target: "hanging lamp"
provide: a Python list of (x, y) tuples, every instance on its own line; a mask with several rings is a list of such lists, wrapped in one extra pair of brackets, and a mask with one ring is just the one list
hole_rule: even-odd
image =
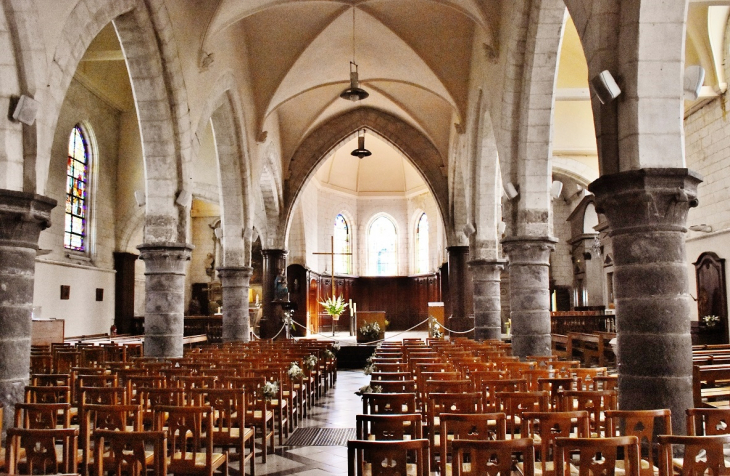
[(359, 87), (358, 72), (358, 66), (355, 60), (355, 8), (353, 5), (353, 17), (352, 40), (352, 46), (353, 54), (352, 61), (350, 61), (350, 87), (344, 90), (340, 95), (341, 98), (355, 102), (367, 98), (370, 94)]
[(370, 151), (365, 148), (364, 139), (365, 141), (365, 129), (363, 129), (358, 131), (358, 148), (352, 151), (351, 155), (359, 158), (360, 159), (373, 155)]

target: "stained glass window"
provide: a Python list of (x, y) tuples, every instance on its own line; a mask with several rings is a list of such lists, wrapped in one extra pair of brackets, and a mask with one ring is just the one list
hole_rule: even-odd
[[(335, 219), (334, 232), (334, 253), (351, 253), (351, 242), (350, 229), (346, 220), (342, 214), (338, 214)], [(352, 255), (335, 255), (334, 264), (335, 262), (335, 273), (351, 274), (352, 262)]]
[(80, 126), (76, 125), (72, 130), (69, 140), (66, 188), (65, 226), (64, 241), (65, 248), (78, 251), (86, 251), (86, 238), (88, 214), (88, 188), (89, 150), (87, 141)]
[(424, 212), (418, 221), (416, 229), (416, 245), (415, 249), (416, 253), (416, 263), (417, 273), (425, 273), (429, 272), (429, 224), (427, 216)]
[(397, 236), (395, 226), (392, 221), (384, 216), (381, 216), (373, 221), (368, 232), (369, 254), (369, 268), (371, 274), (382, 276), (397, 275), (397, 256), (396, 252)]

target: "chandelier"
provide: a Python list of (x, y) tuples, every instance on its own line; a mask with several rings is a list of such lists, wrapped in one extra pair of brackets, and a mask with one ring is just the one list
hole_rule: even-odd
[(370, 151), (365, 148), (364, 139), (365, 141), (365, 129), (360, 129), (362, 130), (358, 130), (358, 148), (352, 151), (350, 155), (355, 156), (361, 159), (368, 156), (372, 155)]
[(353, 14), (352, 41), (352, 61), (350, 61), (350, 87), (344, 90), (340, 95), (341, 98), (355, 102), (367, 98), (370, 94), (359, 87), (358, 72), (358, 66), (355, 59), (355, 9), (354, 5), (352, 10)]

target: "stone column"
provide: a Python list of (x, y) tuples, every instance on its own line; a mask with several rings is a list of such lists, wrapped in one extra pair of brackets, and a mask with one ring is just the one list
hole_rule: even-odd
[(252, 267), (220, 267), (218, 271), (222, 287), (222, 342), (248, 342), (250, 338), (249, 299), (249, 281), (253, 271)]
[(619, 406), (623, 410), (669, 408), (672, 412), (673, 431), (678, 435), (685, 432), (685, 409), (692, 406), (692, 363), (690, 325), (690, 305), (685, 247), (686, 221), (689, 208), (697, 206), (697, 186), (702, 180), (688, 169), (642, 169), (603, 176), (588, 187), (596, 195), (596, 210), (608, 218), (614, 261), (614, 289), (618, 338)]
[(473, 279), (475, 327), (475, 339), (479, 340), (492, 339), (501, 339), (501, 311), (500, 278), (501, 273), (504, 268), (506, 261), (502, 260), (473, 260), (468, 263), (471, 270)]
[(506, 238), (502, 241), (503, 251), (509, 256), (510, 290), (510, 316), (512, 323), (512, 353), (522, 358), (531, 355), (551, 355), (551, 331), (549, 277), (550, 253), (554, 250), (557, 239), (552, 237), (536, 237), (523, 236)]
[(50, 212), (56, 205), (56, 201), (47, 197), (23, 192), (0, 190), (0, 401), (4, 406), (4, 428), (10, 428), (13, 422), (14, 404), (24, 400), (23, 391), (29, 379), (31, 323), (34, 287), (35, 261), (40, 231), (50, 226)]
[(145, 263), (145, 291), (146, 295), (145, 306), (145, 330), (144, 353), (146, 357), (182, 357), (183, 351), (185, 276), (185, 263), (190, 260), (193, 245), (182, 243), (157, 243), (139, 245), (140, 257)]
[(260, 328), (260, 338), (272, 338), (280, 329), (283, 323), (283, 316), (280, 304), (274, 303), (275, 293), (274, 285), (275, 279), (281, 269), (286, 270), (286, 259), (289, 251), (278, 249), (267, 249), (262, 250), (263, 260), (262, 285), (262, 306), (263, 310)]
[[(448, 272), (449, 289), (451, 301), (451, 316), (449, 317), (447, 327), (455, 331), (465, 331), (473, 328), (473, 322), (469, 317), (469, 312), (472, 308), (472, 284), (469, 276), (467, 263), (469, 254), (469, 246), (447, 246), (449, 271)], [(468, 334), (457, 334), (463, 336)]]

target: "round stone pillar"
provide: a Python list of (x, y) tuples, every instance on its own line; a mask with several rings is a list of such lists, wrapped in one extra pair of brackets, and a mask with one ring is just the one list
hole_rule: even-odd
[(549, 277), (550, 253), (554, 250), (557, 239), (552, 237), (522, 237), (507, 237), (502, 241), (503, 251), (509, 256), (510, 290), (510, 311), (513, 354), (522, 358), (533, 355), (542, 356), (551, 354), (551, 331)]
[(250, 338), (249, 301), (249, 286), (253, 268), (249, 267), (223, 267), (216, 269), (221, 280), (222, 292), (222, 342), (248, 342)]
[(500, 260), (473, 260), (468, 263), (472, 273), (473, 283), (473, 296), (475, 323), (475, 339), (479, 340), (494, 339), (501, 339), (501, 310), (500, 279), (501, 273), (504, 268), (506, 261)]
[(283, 323), (283, 312), (280, 304), (273, 302), (275, 298), (275, 280), (281, 269), (286, 271), (286, 259), (289, 251), (278, 249), (266, 249), (261, 251), (263, 256), (262, 291), (262, 305), (263, 311), (260, 326), (260, 338), (273, 338), (279, 331)]
[(672, 412), (673, 433), (685, 433), (685, 409), (693, 406), (692, 389), (692, 365), (688, 279), (685, 248), (686, 221), (689, 208), (697, 206), (697, 186), (702, 180), (688, 169), (641, 169), (601, 177), (588, 187), (596, 195), (596, 210), (607, 217), (613, 252), (614, 272), (614, 289), (618, 338), (619, 407), (624, 410), (669, 408)]
[(158, 243), (139, 245), (140, 257), (145, 263), (145, 291), (146, 295), (145, 310), (145, 327), (144, 356), (165, 358), (172, 357), (182, 357), (183, 353), (185, 276), (185, 265), (190, 259), (193, 246), (185, 243)]
[(30, 361), (31, 318), (34, 288), (35, 259), (40, 231), (50, 226), (50, 212), (56, 205), (56, 201), (47, 197), (23, 192), (0, 190), (0, 335), (0, 401), (4, 406), (4, 428), (12, 427), (14, 411), (14, 404), (24, 400), (24, 387), (28, 384)]
[[(473, 321), (469, 316), (469, 312), (472, 308), (472, 283), (468, 273), (469, 269), (467, 264), (469, 255), (469, 246), (452, 246), (447, 248), (448, 256), (448, 277), (449, 291), (451, 303), (451, 316), (449, 317), (447, 327), (454, 331), (466, 331), (474, 327)], [(470, 334), (458, 334), (462, 337)]]

